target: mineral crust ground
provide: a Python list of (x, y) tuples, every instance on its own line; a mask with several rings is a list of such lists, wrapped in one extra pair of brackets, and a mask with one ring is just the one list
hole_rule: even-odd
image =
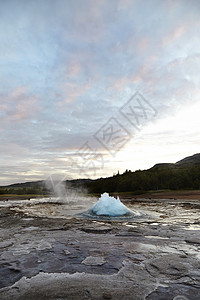
[(139, 300), (200, 300), (200, 200), (194, 199), (148, 199), (128, 199), (127, 204), (129, 208), (143, 212), (147, 217), (124, 221), (112, 220), (93, 220), (76, 217), (76, 211), (81, 212), (82, 206), (77, 209), (63, 202), (36, 200), (24, 201), (0, 201), (0, 300), (44, 300), (102, 299)]

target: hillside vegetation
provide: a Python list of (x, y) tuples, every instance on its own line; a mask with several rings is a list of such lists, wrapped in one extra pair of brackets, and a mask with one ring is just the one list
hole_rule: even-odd
[(157, 164), (150, 169), (141, 171), (140, 170), (133, 172), (126, 170), (121, 176), (119, 173), (113, 177), (97, 179), (88, 183), (88, 188), (91, 192), (95, 193), (102, 193), (103, 191), (112, 192), (132, 192), (137, 194), (152, 190), (161, 190), (165, 189), (170, 190), (176, 190), (189, 189), (196, 190), (200, 189), (200, 154), (196, 154), (186, 158), (174, 164), (166, 163)]
[[(129, 192), (137, 194), (141, 194), (148, 191), (159, 190), (200, 190), (200, 154), (196, 154), (194, 155), (183, 159), (174, 164), (164, 164), (166, 163), (157, 164), (149, 170), (138, 170), (134, 172), (127, 170), (122, 174), (117, 173), (117, 174), (107, 178), (102, 178), (94, 180), (89, 179), (65, 181), (66, 187), (74, 188), (81, 187), (86, 188), (89, 193), (116, 192)], [(44, 181), (39, 181), (37, 182), (30, 182), (10, 185), (5, 187), (0, 187), (0, 194), (19, 194), (17, 195), (32, 194), (47, 195), (53, 193), (46, 188)]]

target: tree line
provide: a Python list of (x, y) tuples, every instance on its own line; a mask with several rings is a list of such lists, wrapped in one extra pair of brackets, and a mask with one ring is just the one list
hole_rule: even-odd
[(141, 193), (152, 190), (160, 190), (167, 189), (171, 190), (194, 189), (200, 189), (200, 165), (198, 166), (192, 166), (184, 168), (180, 167), (170, 167), (154, 168), (147, 170), (139, 170), (132, 172), (127, 170), (122, 174), (120, 176), (119, 172), (111, 177), (106, 178), (102, 178), (88, 182), (87, 185), (89, 192), (94, 193), (101, 193), (105, 191), (110, 192), (128, 192)]
[[(131, 192), (134, 194), (139, 194), (155, 190), (190, 190), (200, 189), (200, 165), (193, 165), (185, 167), (170, 166), (156, 168), (154, 167), (148, 170), (138, 170), (133, 172), (127, 169), (123, 174), (119, 174), (119, 171), (111, 177), (101, 178), (94, 180), (78, 180), (66, 181), (66, 188), (67, 190), (70, 182), (73, 189), (83, 187), (90, 193), (116, 192)], [(4, 187), (0, 187), (0, 194), (12, 194), (23, 195), (27, 194), (44, 195), (53, 195), (53, 192), (46, 187), (44, 180), (39, 182), (35, 182), (20, 184), (16, 184)]]
[(48, 192), (45, 188), (36, 186), (34, 187), (4, 187), (0, 187), (0, 194), (10, 194), (15, 195), (32, 195), (30, 194), (39, 195), (44, 195), (48, 194)]

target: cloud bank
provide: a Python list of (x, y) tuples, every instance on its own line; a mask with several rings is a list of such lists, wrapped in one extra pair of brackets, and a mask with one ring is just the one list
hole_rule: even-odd
[[(199, 1), (177, 1), (165, 0), (136, 1), (124, 0), (99, 1), (29, 0), (10, 0), (0, 2), (0, 96), (0, 145), (1, 185), (15, 182), (42, 179), (53, 173), (63, 173), (64, 177), (69, 178), (109, 176), (118, 170), (146, 168), (160, 161), (169, 162), (197, 152), (199, 138), (198, 129), (199, 121), (196, 113), (199, 109), (200, 57), (200, 23), (199, 19), (200, 9)], [(112, 117), (119, 117), (120, 108), (134, 95), (138, 90), (158, 112), (152, 124), (148, 123), (128, 141), (116, 156), (112, 157), (105, 147), (94, 138), (95, 133)], [(88, 141), (94, 152), (102, 155), (106, 162), (103, 167), (94, 173), (90, 164), (91, 173), (83, 175), (78, 167), (80, 148)], [(130, 124), (124, 119), (126, 129), (130, 131)]]

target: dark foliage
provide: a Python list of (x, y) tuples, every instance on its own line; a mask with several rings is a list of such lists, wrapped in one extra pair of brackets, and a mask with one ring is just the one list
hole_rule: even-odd
[[(102, 178), (94, 180), (88, 179), (82, 179), (66, 181), (66, 187), (77, 188), (83, 187), (87, 189), (88, 192), (92, 193), (113, 192), (130, 192), (134, 194), (140, 194), (147, 191), (168, 189), (169, 190), (180, 190), (189, 189), (193, 190), (200, 189), (200, 154), (196, 154), (186, 158), (174, 164), (157, 164), (149, 170), (140, 170), (133, 172), (127, 170), (122, 174), (120, 175), (118, 170), (117, 174), (107, 178)], [(0, 187), (0, 194), (16, 194), (20, 195), (29, 194), (35, 194), (46, 195), (53, 192), (47, 189), (44, 181), (38, 181), (36, 182), (29, 182), (10, 185), (8, 186)]]
[(101, 193), (105, 191), (110, 192), (128, 192), (143, 193), (144, 191), (168, 189), (172, 190), (189, 189), (200, 189), (200, 165), (198, 166), (176, 167), (171, 167), (165, 166), (142, 171), (140, 170), (133, 172), (126, 172), (120, 175), (114, 175), (113, 177), (97, 179), (86, 184), (88, 188), (91, 193)]

